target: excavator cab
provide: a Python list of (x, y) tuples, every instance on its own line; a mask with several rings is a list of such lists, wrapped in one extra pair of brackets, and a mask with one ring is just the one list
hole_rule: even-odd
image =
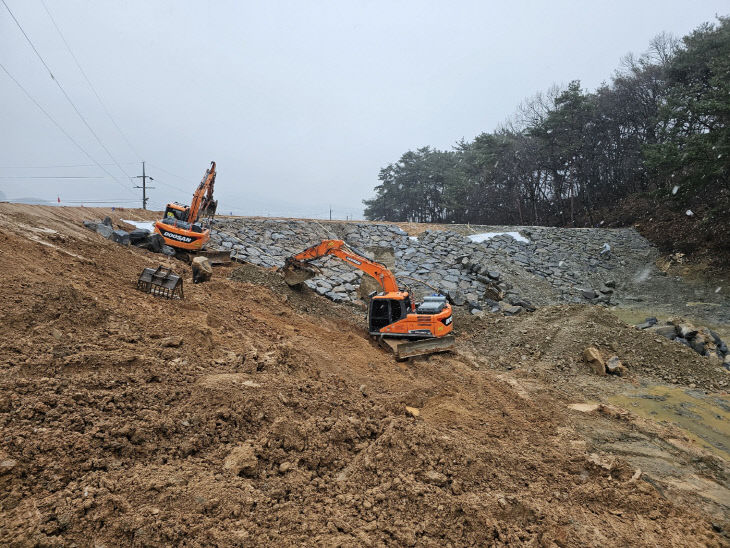
[(180, 221), (187, 221), (188, 213), (188, 209), (181, 204), (175, 203), (169, 203), (166, 208), (164, 216), (165, 219), (172, 219)]
[(386, 295), (382, 295), (373, 297), (370, 302), (368, 317), (369, 332), (372, 334), (380, 334), (380, 330), (406, 317), (411, 308), (409, 296), (398, 298), (390, 298)]

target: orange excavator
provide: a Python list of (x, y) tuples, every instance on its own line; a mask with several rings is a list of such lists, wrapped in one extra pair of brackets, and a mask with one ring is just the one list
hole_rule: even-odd
[(211, 162), (210, 168), (206, 170), (205, 175), (195, 191), (190, 207), (176, 202), (167, 204), (163, 220), (155, 222), (155, 232), (161, 235), (164, 239), (166, 244), (177, 249), (191, 252), (200, 251), (210, 238), (210, 230), (201, 226), (198, 222), (201, 216), (211, 216), (215, 214), (217, 203), (213, 198), (214, 183), (216, 176), (216, 162)]
[(308, 262), (327, 256), (334, 256), (373, 277), (382, 288), (382, 292), (371, 295), (368, 313), (368, 330), (370, 335), (378, 340), (381, 345), (389, 347), (399, 359), (419, 355), (450, 350), (454, 344), (454, 336), (448, 336), (453, 329), (452, 316), (452, 309), (445, 296), (437, 295), (426, 297), (422, 303), (416, 304), (409, 291), (402, 291), (398, 286), (395, 276), (383, 265), (370, 260), (353, 251), (341, 240), (325, 240), (320, 243), (286, 259), (283, 270), (285, 281), (291, 286), (298, 286), (318, 273)]

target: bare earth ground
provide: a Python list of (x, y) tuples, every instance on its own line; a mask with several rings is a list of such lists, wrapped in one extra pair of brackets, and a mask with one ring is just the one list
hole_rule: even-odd
[[(728, 546), (728, 467), (722, 450), (724, 422), (712, 450), (670, 423), (651, 420), (608, 401), (651, 382), (692, 383), (703, 397), (724, 401), (719, 382), (728, 379), (695, 356), (631, 329), (606, 312), (583, 307), (550, 307), (519, 319), (458, 317), (458, 352), (399, 364), (366, 338), (361, 311), (288, 289), (274, 274), (251, 267), (216, 269), (212, 282), (193, 286), (188, 267), (174, 260), (170, 264), (185, 277), (185, 300), (169, 301), (138, 292), (134, 285), (143, 267), (159, 265), (165, 258), (139, 249), (118, 246), (79, 226), (81, 219), (104, 217), (109, 211), (0, 204), (0, 300), (3, 312), (0, 347), (0, 544), (13, 546), (302, 545), (508, 545), (567, 546), (610, 545)], [(630, 378), (593, 378), (579, 360), (586, 341), (619, 354), (630, 368)], [(149, 220), (154, 214), (115, 211), (114, 221), (135, 215)], [(620, 343), (615, 331), (627, 330), (628, 344)], [(406, 413), (406, 405), (420, 410), (418, 417)], [(569, 403), (598, 403), (571, 410)]]

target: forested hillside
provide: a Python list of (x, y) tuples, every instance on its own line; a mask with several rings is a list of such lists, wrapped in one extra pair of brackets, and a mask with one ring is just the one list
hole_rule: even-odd
[(603, 85), (594, 91), (585, 90), (577, 80), (526, 100), (506, 123), (492, 132), (484, 132), (471, 141), (458, 141), (452, 150), (442, 151), (428, 146), (404, 153), (398, 161), (381, 169), (374, 197), (365, 201), (365, 216), (373, 220), (493, 224), (525, 224), (571, 226), (614, 226), (638, 223), (660, 246), (689, 253), (711, 249), (715, 255), (730, 255), (728, 232), (730, 227), (730, 17), (721, 17), (714, 23), (706, 23), (679, 41), (663, 33), (655, 38), (642, 56), (626, 56), (620, 69)]

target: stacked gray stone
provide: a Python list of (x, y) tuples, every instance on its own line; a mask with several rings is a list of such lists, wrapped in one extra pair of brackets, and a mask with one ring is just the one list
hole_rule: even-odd
[[(423, 292), (431, 292), (430, 287), (446, 292), (456, 304), (468, 304), (471, 309), (500, 309), (508, 313), (518, 313), (537, 304), (589, 301), (608, 303), (615, 295), (616, 281), (641, 268), (651, 268), (658, 255), (655, 249), (633, 229), (561, 229), (546, 227), (455, 226), (445, 230), (424, 231), (418, 238), (410, 237), (398, 227), (390, 224), (343, 222), (320, 223), (316, 221), (267, 219), (218, 219), (212, 224), (211, 246), (231, 250), (235, 259), (266, 267), (281, 267), (286, 258), (324, 239), (341, 239), (361, 254), (370, 246), (394, 247), (397, 276), (400, 284), (416, 289), (421, 286), (416, 280), (424, 281)], [(357, 298), (357, 291), (362, 273), (335, 258), (325, 258), (316, 262), (322, 273), (306, 283), (313, 289), (335, 301), (351, 301)], [(518, 232), (530, 241), (523, 242), (506, 235), (497, 236), (480, 243), (471, 241), (467, 235), (487, 232)], [(499, 291), (505, 299), (500, 303), (493, 302), (489, 289)]]
[[(245, 261), (264, 267), (281, 267), (285, 259), (325, 239), (342, 239), (351, 247), (366, 256), (365, 248), (375, 245), (391, 247), (407, 237), (406, 233), (392, 225), (374, 225), (363, 223), (319, 223), (315, 221), (285, 220), (215, 220), (211, 230), (211, 244), (221, 249), (230, 249), (235, 260)], [(322, 273), (305, 283), (317, 292), (337, 302), (356, 300), (362, 272), (333, 257), (326, 257), (315, 262)]]

